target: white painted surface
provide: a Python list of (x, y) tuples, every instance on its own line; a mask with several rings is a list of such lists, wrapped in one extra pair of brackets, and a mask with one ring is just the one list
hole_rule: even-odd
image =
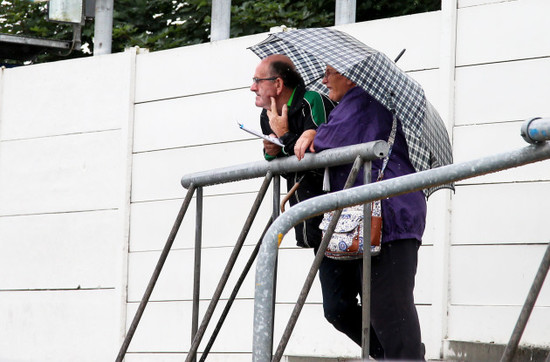
[(122, 160), (121, 155), (116, 153), (121, 140), (119, 131), (94, 132), (62, 136), (2, 142), (0, 146), (0, 165), (2, 172), (0, 179), (0, 215), (14, 215), (91, 210), (98, 209), (113, 209), (118, 207), (121, 182), (119, 170)]
[[(449, 310), (449, 332), (448, 339), (462, 341), (482, 341), (486, 343), (490, 343), (507, 344), (520, 313), (521, 307), (515, 306), (500, 306), (489, 305), (485, 306), (451, 306)], [(521, 345), (533, 345), (548, 348), (548, 307), (535, 307), (532, 313), (521, 340)]]
[[(129, 325), (186, 193), (179, 183), (183, 174), (261, 160), (261, 142), (236, 129), (236, 120), (258, 127), (258, 110), (248, 89), (258, 59), (246, 48), (264, 39), (267, 33), (148, 54), (127, 53), (4, 70), (0, 79), (0, 255), (0, 324), (6, 327), (0, 336), (0, 359), (57, 360), (112, 360), (119, 345), (118, 324)], [(494, 1), (488, 0), (458, 0), (458, 11), (445, 6), (441, 11), (338, 27), (391, 57), (408, 48), (398, 65), (419, 81), (449, 126), (456, 163), (526, 146), (518, 133), (522, 120), (534, 116), (549, 116), (550, 52), (544, 15), (549, 3), (541, 0)], [(438, 358), (444, 339), (506, 343), (548, 238), (544, 231), (550, 183), (547, 161), (458, 183), (456, 194), (440, 191), (430, 199), (426, 231), (420, 252), (415, 295), (428, 358)], [(190, 345), (190, 336), (195, 200), (193, 200), (135, 337), (126, 361), (181, 361)], [(201, 309), (203, 313), (262, 180), (254, 180), (205, 188)], [(287, 349), (287, 354), (358, 357), (360, 349), (324, 321), (317, 278)], [(210, 360), (250, 360), (254, 268), (243, 286)], [(285, 237), (280, 251), (276, 336), (277, 342), (311, 263), (312, 251), (294, 248), (293, 232)], [(550, 295), (546, 284), (521, 343), (547, 346)], [(270, 191), (235, 268), (240, 272), (272, 209)], [(128, 282), (128, 310), (119, 307)], [(222, 296), (226, 299), (237, 277), (233, 275)], [(457, 24), (455, 44), (453, 23)], [(124, 257), (128, 259), (127, 277)]]
[(61, 361), (65, 362), (82, 361), (96, 362), (114, 360), (118, 346), (116, 345), (117, 335), (114, 290), (67, 290), (65, 291), (2, 291), (0, 301), (0, 360), (5, 361)]
[(550, 82), (550, 59), (547, 57), (539, 59), (519, 60), (517, 61), (458, 68), (456, 72), (456, 126), (475, 124), (476, 125), (487, 123), (517, 121), (550, 113), (550, 106), (546, 100), (550, 98), (550, 90), (548, 86)]
[[(136, 105), (135, 124), (135, 152), (151, 151), (169, 148), (196, 146), (239, 140), (254, 139), (251, 135), (239, 129), (237, 122), (243, 123), (251, 128), (260, 130), (258, 109), (254, 105), (254, 94), (247, 88), (212, 93), (191, 97), (185, 97), (156, 102), (149, 102)], [(235, 162), (239, 162), (236, 157)]]
[(4, 83), (3, 117), (0, 134), (3, 140), (21, 139), (106, 130), (119, 128), (121, 123), (126, 121), (129, 109), (128, 104), (130, 89), (130, 71), (127, 52), (106, 57), (77, 59), (69, 61), (61, 61), (29, 67), (13, 68), (5, 72)]
[(539, 209), (541, 205), (549, 204), (550, 200), (550, 182), (524, 183), (512, 183), (477, 185), (465, 187), (458, 187), (453, 199), (453, 214), (452, 239), (454, 245), (471, 244), (491, 244), (496, 246), (504, 244), (543, 243), (548, 242), (548, 237), (541, 232), (548, 221), (548, 215)]
[[(481, 125), (474, 125), (463, 127), (456, 127), (454, 131), (454, 163), (471, 161), (480, 158), (498, 154), (507, 153), (524, 148), (529, 146), (520, 135), (520, 129), (522, 122)], [(550, 161), (547, 160), (518, 168), (514, 168), (458, 182), (461, 184), (509, 182), (528, 181), (536, 181), (547, 180), (550, 176), (547, 171), (550, 164)]]
[(35, 215), (8, 217), (0, 217), (0, 280), (0, 290), (11, 289), (40, 289), (113, 287), (116, 262), (116, 246), (120, 236), (118, 212), (113, 210), (103, 211)]
[(387, 19), (383, 19), (357, 24), (350, 24), (339, 26), (338, 29), (345, 31), (367, 45), (386, 54), (391, 59), (395, 59), (402, 50), (407, 49), (397, 64), (404, 71), (420, 70), (438, 68), (440, 55), (439, 50), (440, 12), (434, 12), (418, 14)]
[[(474, 246), (466, 245), (453, 247), (451, 251), (451, 258), (450, 262), (454, 270), (451, 274), (451, 283), (453, 287), (451, 291), (451, 301), (452, 305), (469, 306), (489, 305), (500, 306), (521, 306), (524, 302), (544, 254), (547, 243), (540, 245), (531, 246), (525, 245), (502, 245), (497, 248), (490, 245)], [(542, 288), (537, 300), (537, 306), (544, 307), (550, 307), (550, 283), (546, 283), (547, 285)]]
[[(136, 154), (133, 161), (133, 175), (132, 202), (150, 201), (166, 199), (183, 198), (187, 191), (183, 189), (180, 182), (183, 175), (206, 170), (237, 165), (243, 163), (261, 161), (262, 156), (261, 149), (261, 142), (257, 140), (216, 144), (205, 146), (173, 149), (169, 150)], [(248, 192), (258, 191), (262, 180), (252, 180), (209, 187), (205, 189), (205, 195), (209, 195), (221, 193)]]
[(209, 43), (140, 55), (137, 60), (136, 89), (136, 102), (140, 102), (201, 94), (223, 90), (228, 90), (250, 86), (253, 71), (258, 61), (257, 57), (247, 48), (263, 40), (267, 33)]
[(457, 66), (505, 61), (530, 58), (547, 57), (550, 51), (550, 43), (548, 39), (548, 33), (547, 16), (550, 11), (550, 3), (545, 0), (515, 0), (511, 1), (503, 1), (485, 6), (478, 6), (459, 9), (457, 27)]

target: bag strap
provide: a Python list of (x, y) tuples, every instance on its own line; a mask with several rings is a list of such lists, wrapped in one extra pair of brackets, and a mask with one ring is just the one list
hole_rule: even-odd
[(393, 120), (392, 124), (392, 128), (387, 142), (389, 146), (388, 154), (386, 156), (383, 160), (383, 163), (378, 175), (377, 181), (379, 181), (383, 178), (385, 170), (389, 160), (395, 140), (397, 131), (397, 120), (395, 106), (393, 100), (394, 93), (392, 91), (388, 97), (388, 103)]

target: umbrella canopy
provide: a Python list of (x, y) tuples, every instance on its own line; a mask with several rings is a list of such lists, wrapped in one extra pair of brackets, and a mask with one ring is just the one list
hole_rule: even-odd
[(452, 153), (449, 138), (444, 123), (435, 109), (427, 100), (423, 89), (418, 83), (396, 66), (396, 64), (383, 53), (371, 48), (344, 32), (327, 28), (310, 28), (294, 30), (271, 34), (267, 39), (249, 48), (262, 59), (273, 54), (285, 54), (292, 60), (305, 82), (308, 89), (327, 94), (328, 90), (321, 82), (327, 64), (354, 82), (390, 110), (394, 111), (401, 124), (407, 143), (410, 160), (417, 172), (452, 163)]

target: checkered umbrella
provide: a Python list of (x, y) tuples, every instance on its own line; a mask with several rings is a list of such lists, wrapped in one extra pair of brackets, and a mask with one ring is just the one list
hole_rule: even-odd
[[(321, 82), (327, 64), (331, 66), (362, 88), (390, 110), (392, 104), (401, 123), (406, 138), (411, 162), (417, 172), (452, 163), (452, 155), (449, 137), (442, 120), (436, 110), (427, 100), (423, 88), (414, 80), (397, 67), (395, 63), (384, 54), (366, 45), (344, 32), (327, 28), (309, 28), (271, 34), (267, 39), (249, 48), (262, 59), (273, 54), (285, 54), (289, 56), (302, 76), (308, 89), (315, 90), (325, 94), (329, 91)], [(435, 190), (429, 190), (428, 195)]]

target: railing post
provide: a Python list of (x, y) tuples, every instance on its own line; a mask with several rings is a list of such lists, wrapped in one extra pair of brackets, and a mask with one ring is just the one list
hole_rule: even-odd
[[(280, 213), (281, 187), (281, 179), (280, 175), (274, 176), (273, 191), (273, 204), (272, 219), (275, 220), (279, 217)], [(272, 314), (271, 331), (271, 336), (274, 333), (275, 319), (276, 291), (277, 287), (278, 255), (278, 252), (275, 255), (275, 262), (272, 279), (273, 277), (273, 281), (272, 308), (273, 312)], [(268, 347), (270, 355), (273, 355), (273, 339), (271, 339), (271, 343)]]
[[(198, 328), (199, 311), (200, 291), (201, 259), (202, 249), (202, 227), (203, 205), (203, 187), (198, 187), (196, 197), (196, 214), (195, 237), (194, 267), (193, 301), (192, 318), (191, 343), (196, 335)], [(196, 356), (193, 356), (192, 362), (196, 362)]]
[[(363, 360), (369, 360), (370, 338), (370, 317), (371, 295), (371, 248), (370, 244), (372, 207), (372, 203), (368, 201), (364, 206), (363, 210), (364, 214), (363, 223), (363, 268), (362, 291), (362, 296), (361, 300), (362, 304), (362, 356)], [(363, 166), (364, 172), (364, 184), (370, 183), (372, 178), (371, 161), (366, 161)]]

